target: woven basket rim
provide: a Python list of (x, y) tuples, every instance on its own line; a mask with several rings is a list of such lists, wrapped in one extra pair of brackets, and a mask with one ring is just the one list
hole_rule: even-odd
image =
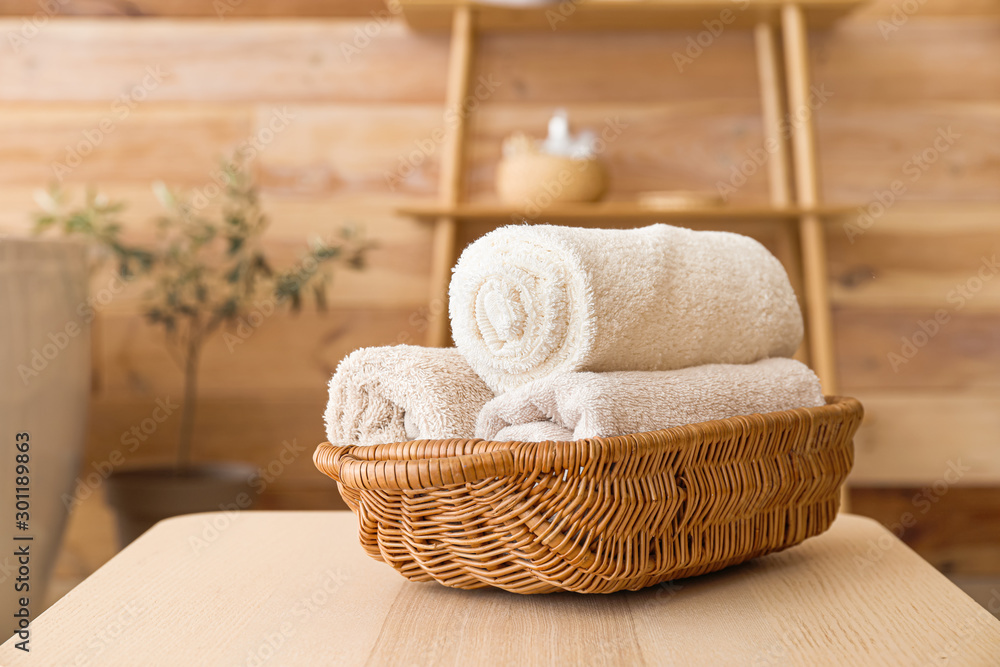
[(860, 422), (864, 408), (856, 398), (828, 395), (824, 406), (738, 416), (628, 435), (567, 441), (520, 442), (473, 439), (451, 439), (419, 440), (369, 446), (337, 445), (325, 442), (318, 446), (313, 457), (314, 463), (319, 470), (336, 481), (353, 488), (375, 490), (416, 490), (451, 484), (471, 483), (494, 477), (512, 475), (530, 468), (546, 472), (579, 468), (595, 456), (614, 459), (643, 455), (651, 449), (727, 440), (756, 428), (793, 427), (814, 429), (825, 423), (843, 421), (850, 416)]

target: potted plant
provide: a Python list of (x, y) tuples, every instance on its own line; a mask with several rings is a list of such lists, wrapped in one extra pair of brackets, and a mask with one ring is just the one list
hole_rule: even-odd
[(211, 218), (158, 182), (153, 188), (166, 212), (157, 220), (158, 242), (142, 247), (124, 242), (119, 215), (124, 206), (90, 192), (81, 207), (68, 208), (60, 191), (51, 191), (41, 200), (46, 210), (35, 218), (37, 233), (56, 228), (66, 235), (88, 239), (114, 261), (121, 280), (145, 283), (142, 308), (145, 319), (162, 330), (167, 347), (183, 374), (183, 396), (174, 466), (115, 469), (108, 478), (108, 499), (117, 512), (120, 540), (125, 545), (160, 519), (175, 515), (250, 504), (255, 497), (250, 488), (257, 468), (242, 462), (196, 463), (192, 457), (201, 353), (208, 338), (240, 321), (262, 300), (270, 299), (275, 310), (284, 305), (298, 311), (309, 293), (321, 309), (326, 307), (326, 291), (334, 264), (360, 270), (369, 245), (350, 227), (342, 228), (334, 241), (315, 241), (296, 265), (280, 272), (273, 268), (259, 241), (269, 222), (261, 208), (257, 189), (244, 169), (233, 165), (223, 165), (226, 185), (220, 215)]

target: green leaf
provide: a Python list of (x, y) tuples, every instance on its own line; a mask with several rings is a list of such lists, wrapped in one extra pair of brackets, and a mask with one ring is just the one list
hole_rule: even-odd
[(255, 255), (254, 261), (255, 265), (263, 275), (269, 277), (273, 276), (273, 271), (263, 254), (259, 253)]
[(243, 271), (243, 262), (238, 263), (229, 271), (224, 276), (227, 283), (231, 284), (235, 284), (239, 282)]
[(223, 319), (230, 319), (236, 316), (238, 309), (238, 304), (236, 300), (231, 298), (223, 302), (217, 309), (217, 315)]

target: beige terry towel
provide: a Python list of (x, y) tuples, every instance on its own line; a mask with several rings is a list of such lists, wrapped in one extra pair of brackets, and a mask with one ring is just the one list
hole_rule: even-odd
[(558, 373), (522, 386), (495, 398), (484, 407), (478, 418), (476, 436), (488, 440), (544, 441), (602, 437), (657, 430), (675, 426), (750, 414), (771, 412), (803, 407), (817, 407), (825, 404), (818, 378), (808, 367), (792, 359), (775, 358), (742, 365), (706, 365), (672, 371), (588, 373)]
[(767, 249), (749, 237), (725, 232), (697, 231), (659, 224), (632, 230), (587, 229), (544, 225), (507, 226), (490, 232), (467, 247), (455, 267), (450, 286), (450, 314), (455, 344), (493, 391), (501, 393), (558, 371), (667, 370), (712, 363), (748, 363), (767, 357), (791, 357), (801, 342), (803, 331), (801, 312), (783, 266)]
[(329, 401), (325, 416), (327, 438), (333, 444), (375, 445), (419, 439), (473, 438), (477, 413), (494, 395), (455, 348), (428, 348), (410, 346), (359, 348), (341, 361), (329, 385)]

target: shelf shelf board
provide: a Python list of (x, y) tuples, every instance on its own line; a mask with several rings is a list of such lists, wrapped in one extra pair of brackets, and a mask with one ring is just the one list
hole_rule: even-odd
[[(487, 31), (624, 30), (706, 29), (705, 21), (722, 21), (725, 27), (749, 27), (762, 21), (775, 22), (781, 7), (787, 0), (745, 0), (741, 3), (730, 0), (712, 0), (701, 2), (690, 0), (588, 0), (566, 1), (527, 7), (502, 6), (474, 0), (401, 0), (402, 14), (412, 29), (423, 31), (450, 30), (454, 9), (467, 6), (473, 10), (476, 28)], [(862, 4), (866, 0), (794, 0), (806, 13), (810, 27), (827, 26)]]
[(605, 220), (640, 221), (719, 220), (751, 221), (770, 220), (795, 220), (810, 213), (824, 218), (840, 216), (854, 211), (851, 207), (823, 207), (812, 209), (805, 209), (797, 207), (775, 207), (766, 205), (746, 206), (708, 206), (683, 209), (659, 209), (641, 206), (632, 202), (605, 202), (553, 205), (545, 208), (536, 215), (528, 216), (523, 209), (501, 204), (473, 203), (451, 206), (435, 204), (417, 204), (398, 208), (396, 213), (420, 219), (452, 218), (458, 221), (497, 220), (508, 220), (515, 222), (523, 218), (530, 222), (549, 223), (563, 223), (571, 221)]

